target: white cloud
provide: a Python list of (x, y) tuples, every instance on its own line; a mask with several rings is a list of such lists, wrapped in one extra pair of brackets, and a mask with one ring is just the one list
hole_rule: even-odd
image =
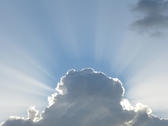
[(35, 121), (38, 115), (38, 110), (35, 109), (35, 106), (33, 106), (29, 108), (27, 112), (28, 114), (28, 119)]
[(127, 99), (124, 99), (124, 89), (122, 83), (118, 79), (114, 79), (110, 77), (108, 77), (103, 73), (95, 71), (91, 69), (84, 69), (80, 71), (70, 70), (66, 75), (62, 77), (56, 89), (56, 93), (49, 97), (49, 104), (43, 112), (38, 116), (37, 110), (33, 107), (28, 110), (28, 118), (21, 118), (15, 117), (11, 118), (4, 122), (1, 126), (75, 126), (73, 125), (80, 126), (111, 126), (156, 126), (161, 125), (159, 126), (164, 126), (168, 125), (168, 121), (160, 119), (156, 117), (151, 114), (151, 110), (146, 106), (139, 103), (134, 108)]

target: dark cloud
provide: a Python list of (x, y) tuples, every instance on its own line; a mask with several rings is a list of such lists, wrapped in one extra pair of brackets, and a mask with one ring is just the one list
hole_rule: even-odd
[(141, 104), (137, 104), (134, 108), (128, 101), (129, 100), (124, 99), (124, 89), (122, 84), (120, 80), (111, 78), (100, 72), (97, 72), (91, 69), (84, 69), (80, 71), (71, 70), (62, 78), (58, 84), (56, 89), (56, 93), (49, 97), (49, 104), (44, 111), (40, 115), (34, 107), (31, 107), (28, 111), (28, 118), (21, 118), (15, 117), (11, 118), (4, 122), (1, 126), (159, 126), (164, 126), (168, 125), (168, 120), (162, 120), (152, 115), (150, 110), (148, 107)]
[(158, 36), (160, 34), (164, 31), (168, 29), (168, 1), (166, 0), (139, 0), (134, 9), (132, 10), (141, 14), (137, 20), (133, 23), (133, 27), (138, 30), (142, 32), (149, 32), (156, 35), (157, 32)]

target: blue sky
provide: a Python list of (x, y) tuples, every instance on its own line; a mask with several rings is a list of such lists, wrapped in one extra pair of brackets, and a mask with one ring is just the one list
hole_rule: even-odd
[[(54, 89), (61, 76), (62, 76), (70, 69), (75, 69), (79, 70), (87, 67), (91, 67), (98, 71), (101, 71), (107, 74), (108, 76), (117, 77), (122, 81), (127, 91), (126, 96), (132, 100), (132, 102), (143, 102), (151, 107), (155, 113), (159, 113), (162, 117), (168, 115), (164, 111), (168, 109), (165, 105), (168, 101), (166, 99), (166, 91), (164, 91), (165, 94), (161, 93), (167, 86), (168, 81), (167, 76), (168, 71), (167, 68), (168, 54), (167, 49), (168, 45), (166, 36), (152, 36), (147, 33), (140, 33), (130, 27), (139, 16), (136, 12), (132, 10), (137, 1), (129, 0), (125, 1), (119, 0), (53, 0), (49, 1), (41, 0), (42, 1), (36, 0), (23, 1), (17, 0), (13, 1), (7, 0), (2, 0), (0, 3), (0, 85), (0, 100), (2, 103), (0, 106), (0, 120), (4, 120), (11, 115), (15, 114), (24, 115), (26, 108), (31, 105), (35, 105), (40, 109), (44, 107), (47, 103), (47, 96), (54, 92)], [(149, 93), (149, 89), (152, 92), (156, 92), (157, 97), (155, 100), (155, 95)], [(153, 105), (153, 103), (157, 103), (159, 101), (162, 105)], [(140, 92), (144, 91), (143, 96)], [(168, 32), (164, 29), (165, 34)]]

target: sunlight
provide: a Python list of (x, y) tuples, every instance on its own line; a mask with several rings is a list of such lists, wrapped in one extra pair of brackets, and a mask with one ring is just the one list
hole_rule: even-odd
[[(44, 107), (40, 104), (43, 103), (44, 103), (44, 98), (45, 98), (47, 102), (47, 96), (55, 91), (55, 89), (50, 87), (49, 86), (49, 85), (43, 83), (37, 80), (36, 80), (22, 72), (10, 67), (3, 64), (0, 64), (0, 73), (1, 77), (0, 80), (1, 84), (1, 88), (3, 88), (0, 93), (0, 97), (1, 101), (0, 110), (3, 115), (1, 115), (2, 118), (6, 118), (10, 115), (4, 113), (11, 113), (12, 115), (16, 113), (16, 112), (20, 113), (21, 112), (25, 112), (22, 110), (24, 110), (31, 105), (35, 104), (39, 107), (38, 108)], [(8, 109), (8, 111), (5, 110)]]
[[(19, 81), (24, 82), (26, 83), (22, 83), (22, 85), (27, 86), (33, 87), (32, 86), (36, 87), (40, 89), (43, 89), (47, 91), (54, 91), (53, 89), (42, 83), (38, 81), (33, 79), (33, 78), (30, 77), (25, 75), (25, 74), (18, 71), (14, 69), (7, 67), (4, 65), (0, 65), (0, 69), (8, 78), (8, 80), (13, 79), (11, 80), (16, 79), (16, 81)], [(15, 83), (13, 82), (12, 82), (10, 83)]]

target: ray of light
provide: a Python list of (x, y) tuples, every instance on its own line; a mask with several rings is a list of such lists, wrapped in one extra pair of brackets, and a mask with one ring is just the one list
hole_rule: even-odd
[[(48, 84), (45, 84), (37, 80), (36, 80), (22, 72), (10, 67), (3, 64), (0, 64), (0, 73), (1, 79), (0, 77), (1, 89), (3, 89), (0, 93), (0, 100), (2, 101), (0, 107), (2, 119), (4, 119), (8, 117), (10, 112), (13, 116), (14, 113), (15, 115), (17, 111), (20, 115), (22, 111), (24, 113), (23, 108), (25, 109), (31, 105), (35, 104), (39, 108), (44, 107), (40, 105), (42, 104), (41, 103), (45, 104), (44, 101), (47, 101), (47, 96), (55, 91), (55, 89), (48, 86)], [(9, 109), (8, 110), (8, 111), (5, 110)]]

